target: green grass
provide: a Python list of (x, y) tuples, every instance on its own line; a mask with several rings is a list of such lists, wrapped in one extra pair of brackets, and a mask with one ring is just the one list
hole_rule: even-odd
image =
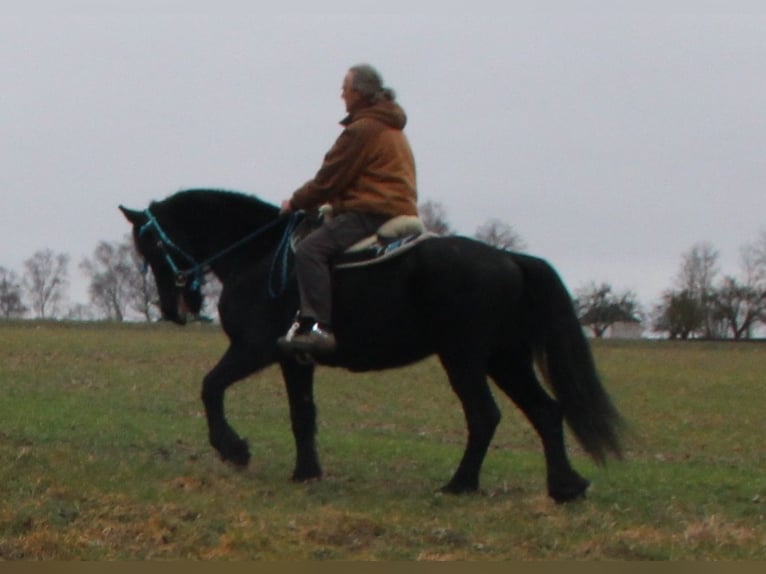
[(395, 371), (353, 375), (340, 370), (318, 369), (316, 388), (319, 417), (319, 448), (326, 476), (321, 482), (294, 484), (289, 481), (294, 455), (285, 393), (276, 367), (233, 387), (226, 396), (229, 421), (250, 441), (253, 458), (250, 467), (240, 471), (220, 462), (210, 448), (199, 394), (201, 378), (227, 347), (225, 338), (214, 326), (104, 325), (15, 322), (0, 324), (0, 559), (216, 559), (477, 560), (538, 559), (621, 560), (766, 559), (766, 450), (763, 446), (766, 345), (751, 343), (598, 342), (593, 348), (606, 385), (631, 425), (626, 461), (596, 468), (570, 440), (573, 462), (593, 483), (588, 500), (557, 507), (545, 495), (543, 456), (535, 433), (504, 396), (496, 396), (505, 415), (484, 466), (481, 495), (454, 497), (435, 493), (455, 469), (466, 437), (462, 413), (435, 359)]

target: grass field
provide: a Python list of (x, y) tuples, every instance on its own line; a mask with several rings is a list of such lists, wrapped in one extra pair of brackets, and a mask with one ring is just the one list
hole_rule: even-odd
[(766, 559), (766, 448), (764, 444), (766, 344), (639, 342), (598, 342), (593, 348), (607, 388), (631, 424), (626, 460), (598, 469), (569, 441), (575, 467), (594, 482), (587, 500), (561, 507), (546, 497), (542, 452), (532, 428), (503, 396), (496, 395), (504, 417), (484, 466), (481, 495), (455, 497), (436, 494), (460, 460), (465, 437), (462, 413), (436, 361), (428, 360), (406, 369), (359, 375), (328, 369), (318, 370), (319, 446), (326, 477), (318, 483), (294, 484), (288, 480), (294, 459), (286, 397), (276, 368), (234, 386), (227, 396), (228, 419), (250, 442), (253, 460), (248, 470), (237, 470), (220, 462), (209, 446), (199, 393), (201, 378), (223, 352), (227, 342), (215, 326), (111, 325), (0, 322), (0, 559), (117, 560), (154, 559), (497, 560), (520, 559), (637, 560)]

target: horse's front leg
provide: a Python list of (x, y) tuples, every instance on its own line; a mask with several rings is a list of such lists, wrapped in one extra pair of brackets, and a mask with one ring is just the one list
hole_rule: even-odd
[(316, 426), (316, 408), (313, 395), (313, 382), (314, 366), (300, 364), (293, 360), (285, 359), (281, 364), (289, 401), (292, 431), (294, 436), (296, 451), (296, 462), (292, 477), (293, 481), (306, 481), (321, 478), (322, 471), (319, 462), (315, 444)]
[(217, 364), (204, 378), (201, 397), (204, 404), (207, 420), (210, 444), (218, 451), (222, 461), (227, 461), (239, 466), (245, 466), (249, 463), (250, 457), (248, 443), (237, 434), (227, 422), (224, 410), (224, 397), (226, 389), (232, 384), (258, 370), (264, 366), (255, 361), (253, 355), (245, 352), (232, 345)]

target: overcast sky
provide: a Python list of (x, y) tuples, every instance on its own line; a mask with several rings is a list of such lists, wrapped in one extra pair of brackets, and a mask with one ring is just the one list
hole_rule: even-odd
[(739, 249), (766, 229), (766, 9), (728, 2), (664, 2), (661, 8), (634, 1), (603, 11), (616, 2), (452, 2), (441, 0), (382, 3), (305, 2), (310, 8), (289, 2), (103, 1), (26, 2), (18, 9), (4, 5), (0, 28), (0, 266), (21, 273), (24, 260), (44, 247), (71, 255), (72, 302), (88, 299), (77, 265), (103, 240), (121, 240), (129, 229), (116, 206), (141, 208), (182, 188), (207, 186), (249, 192), (276, 204), (313, 175), (338, 134), (344, 111), (339, 89), (348, 66), (365, 61), (377, 66), (409, 115), (407, 131), (416, 155), (420, 199), (442, 202), (453, 227), (467, 236), (492, 217), (510, 224), (526, 240), (528, 251), (551, 261), (572, 291), (592, 280), (635, 291), (646, 305), (671, 286), (683, 253), (703, 240), (720, 250), (723, 273), (739, 273)]

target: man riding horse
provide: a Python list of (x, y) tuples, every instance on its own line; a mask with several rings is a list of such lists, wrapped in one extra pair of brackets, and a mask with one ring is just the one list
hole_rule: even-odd
[(332, 215), (326, 217), (323, 225), (300, 242), (296, 249), (295, 261), (300, 297), (299, 327), (278, 340), (281, 348), (307, 354), (328, 354), (337, 348), (331, 322), (331, 260), (356, 242), (372, 234), (387, 220), (400, 215), (417, 215), (416, 171), (412, 151), (403, 130), (407, 115), (396, 101), (394, 91), (384, 87), (380, 74), (370, 65), (358, 65), (349, 69), (343, 81), (342, 94), (348, 115), (341, 123), (345, 128), (324, 158), (324, 162), (315, 177), (300, 188), (280, 206), (283, 213), (299, 210), (311, 211), (326, 203), (332, 205)]

